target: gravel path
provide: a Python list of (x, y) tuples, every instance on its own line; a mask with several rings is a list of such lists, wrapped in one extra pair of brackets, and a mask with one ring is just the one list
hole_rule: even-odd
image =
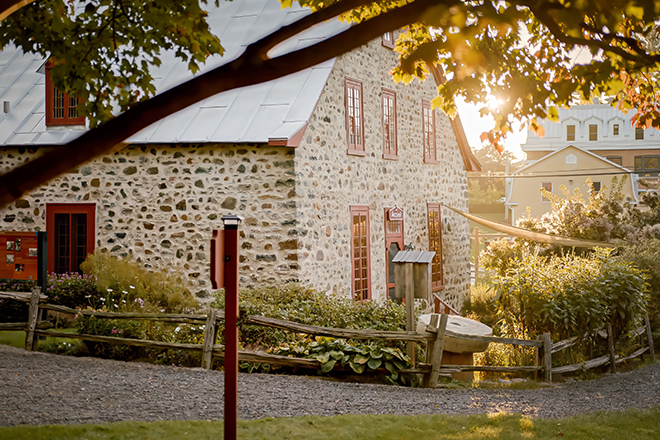
[[(223, 372), (88, 358), (79, 358), (35, 352), (0, 345), (0, 427), (27, 424), (69, 424), (125, 421), (190, 420), (217, 420), (223, 418)], [(660, 404), (660, 363), (628, 373), (612, 375), (593, 381), (570, 382), (536, 390), (418, 389), (393, 386), (337, 382), (297, 376), (250, 374), (239, 374), (239, 419), (313, 415), (330, 416), (340, 414), (479, 414), (502, 411), (526, 414), (535, 417), (561, 417), (601, 410), (618, 410), (632, 407), (647, 408)]]

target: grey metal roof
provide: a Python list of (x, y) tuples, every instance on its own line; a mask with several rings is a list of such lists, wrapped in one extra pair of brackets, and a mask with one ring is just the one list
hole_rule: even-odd
[(431, 263), (436, 252), (430, 251), (399, 251), (395, 256), (392, 261), (394, 263)]
[[(307, 123), (322, 91), (334, 62), (330, 60), (312, 68), (262, 84), (238, 89), (216, 95), (168, 117), (139, 132), (127, 141), (133, 143), (225, 143), (266, 142), (270, 139), (289, 139)], [(43, 145), (67, 142), (83, 134), (82, 128), (60, 127), (45, 127), (45, 77), (41, 68), (45, 60), (39, 55), (27, 54), (12, 46), (7, 46), (0, 54), (0, 103), (7, 100), (10, 104), (10, 113), (4, 114), (0, 105), (0, 145)], [(221, 2), (219, 7), (210, 6), (208, 21), (214, 34), (218, 36), (225, 50), (224, 56), (211, 57), (201, 69), (200, 74), (219, 66), (237, 57), (245, 47), (284, 25), (292, 23), (311, 12), (298, 6), (283, 9), (278, 0), (235, 0)], [(152, 70), (158, 94), (193, 77), (185, 63), (177, 61), (170, 50), (161, 57), (162, 65)], [(289, 52), (312, 44), (335, 34), (346, 28), (347, 24), (332, 20), (307, 30), (270, 51), (272, 56)]]

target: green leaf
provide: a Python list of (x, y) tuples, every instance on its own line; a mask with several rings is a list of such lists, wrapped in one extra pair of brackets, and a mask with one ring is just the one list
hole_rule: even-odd
[(345, 354), (339, 351), (330, 351), (329, 353), (332, 358), (336, 360), (339, 360), (343, 358), (344, 355)]
[(351, 361), (350, 363), (349, 361), (349, 365), (354, 372), (360, 374), (362, 374), (365, 368), (365, 365), (363, 364), (357, 364)]
[(369, 361), (370, 358), (367, 356), (359, 353), (355, 355), (353, 359), (353, 362), (360, 364), (364, 364)]
[(329, 362), (330, 357), (330, 353), (326, 352), (318, 355), (316, 355), (316, 359), (323, 364)]
[(321, 370), (323, 373), (327, 373), (333, 369), (337, 361), (334, 359), (332, 359), (322, 364)]
[(379, 359), (371, 359), (367, 362), (367, 366), (371, 369), (374, 370), (378, 368), (381, 364), (383, 362)]

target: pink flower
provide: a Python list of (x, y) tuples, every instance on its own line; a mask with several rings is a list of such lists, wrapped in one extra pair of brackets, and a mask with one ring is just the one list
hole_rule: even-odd
[(117, 330), (116, 329), (112, 329), (111, 334), (116, 334), (117, 332)]

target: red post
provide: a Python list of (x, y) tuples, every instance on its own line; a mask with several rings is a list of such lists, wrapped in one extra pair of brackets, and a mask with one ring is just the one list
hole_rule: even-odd
[(238, 342), (237, 319), (239, 310), (238, 293), (238, 260), (239, 256), (238, 239), (238, 228), (241, 218), (237, 216), (223, 216), (224, 227), (224, 257), (225, 261), (224, 268), (225, 304), (225, 357), (224, 363), (225, 383), (224, 434), (225, 440), (235, 440), (237, 436), (237, 387), (238, 365)]

